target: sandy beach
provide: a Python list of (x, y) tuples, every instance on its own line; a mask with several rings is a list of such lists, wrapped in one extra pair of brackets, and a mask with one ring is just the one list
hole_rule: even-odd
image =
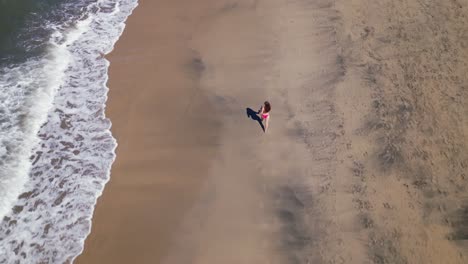
[[(106, 114), (112, 121), (112, 131), (119, 144), (110, 180), (96, 206), (90, 235), (86, 240), (84, 252), (75, 262), (80, 264), (133, 263), (195, 264), (290, 263), (466, 263), (468, 255), (467, 203), (468, 129), (468, 2), (453, 0), (352, 1), (218, 0), (189, 1), (141, 0), (113, 52), (106, 57), (111, 61), (108, 86), (110, 90)], [(257, 111), (265, 99), (272, 103), (270, 127), (265, 134), (257, 121), (248, 117), (247, 112)]]

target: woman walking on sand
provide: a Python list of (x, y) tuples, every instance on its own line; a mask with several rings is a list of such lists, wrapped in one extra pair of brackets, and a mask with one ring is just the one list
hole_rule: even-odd
[(258, 113), (260, 116), (262, 122), (265, 121), (265, 125), (264, 130), (265, 134), (267, 132), (270, 116), (271, 106), (269, 102), (267, 101), (265, 101), (264, 104), (258, 112)]

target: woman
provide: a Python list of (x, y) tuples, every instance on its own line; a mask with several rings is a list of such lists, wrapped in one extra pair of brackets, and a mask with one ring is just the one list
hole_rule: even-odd
[(269, 102), (267, 101), (265, 101), (263, 106), (261, 108), (258, 113), (260, 115), (262, 123), (265, 119), (265, 123), (264, 132), (266, 132), (267, 131), (270, 117), (271, 106)]

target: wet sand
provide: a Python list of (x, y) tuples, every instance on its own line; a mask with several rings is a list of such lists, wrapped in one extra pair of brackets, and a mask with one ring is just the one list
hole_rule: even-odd
[[(113, 123), (112, 130), (119, 143), (110, 181), (96, 207), (91, 234), (86, 241), (85, 250), (75, 263), (382, 263), (466, 263), (468, 230), (466, 226), (466, 168), (468, 164), (468, 81), (466, 76), (468, 59), (467, 6), (461, 2), (411, 1), (300, 1), (225, 1), (205, 0), (195, 3), (184, 1), (142, 1), (128, 21), (126, 30), (110, 55), (110, 91), (107, 112)], [(266, 98), (272, 103), (270, 129), (265, 135), (257, 122), (247, 117), (248, 107), (255, 111)]]

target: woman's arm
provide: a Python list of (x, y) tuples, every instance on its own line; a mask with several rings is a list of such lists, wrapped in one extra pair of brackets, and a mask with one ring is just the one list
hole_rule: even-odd
[(259, 114), (261, 114), (259, 115), (263, 114), (264, 108), (264, 106), (261, 106), (260, 110), (256, 113)]
[(265, 124), (265, 134), (267, 132), (269, 124), (270, 117), (269, 115), (266, 119)]

